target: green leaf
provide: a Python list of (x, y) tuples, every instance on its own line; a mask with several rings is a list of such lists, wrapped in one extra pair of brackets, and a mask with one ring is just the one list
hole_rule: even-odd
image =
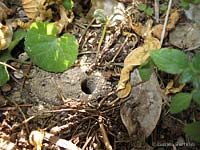
[(194, 89), (192, 92), (193, 99), (199, 106), (200, 104), (200, 89)]
[(70, 10), (72, 10), (73, 6), (74, 8), (74, 4), (73, 0), (64, 0), (63, 5), (65, 8), (65, 9)]
[(170, 107), (170, 112), (173, 113), (178, 113), (182, 111), (187, 109), (190, 105), (192, 97), (192, 94), (188, 93), (179, 93), (175, 95), (172, 99), (172, 101)]
[(26, 33), (26, 31), (22, 29), (18, 29), (20, 30), (15, 31), (13, 37), (13, 39), (8, 48), (9, 51), (12, 51), (10, 50), (14, 49), (15, 46), (25, 37)]
[(193, 72), (191, 68), (186, 68), (182, 73), (179, 80), (180, 83), (187, 83), (191, 82), (194, 78), (195, 77), (195, 73)]
[(150, 59), (146, 64), (142, 65), (138, 68), (140, 76), (143, 81), (146, 81), (150, 79), (151, 75), (153, 72), (153, 70), (154, 66), (152, 61)]
[(142, 3), (138, 5), (138, 9), (141, 11), (143, 11), (147, 9), (147, 5)]
[(96, 9), (94, 12), (93, 16), (94, 18), (102, 23), (105, 23), (107, 21), (107, 17), (105, 11), (102, 9)]
[(69, 34), (63, 34), (60, 38), (56, 38), (57, 30), (53, 23), (41, 22), (36, 22), (38, 23), (33, 23), (27, 33), (27, 35), (25, 39), (25, 50), (31, 59), (32, 59), (33, 63), (45, 70), (55, 72), (61, 72), (65, 70), (71, 66), (73, 64), (77, 57), (78, 53), (78, 44), (74, 36)]
[(189, 124), (185, 126), (184, 131), (189, 137), (198, 142), (200, 142), (200, 122), (198, 122), (200, 121)]
[(154, 12), (154, 9), (150, 7), (148, 7), (145, 11), (148, 16), (152, 16)]
[(185, 0), (181, 0), (180, 5), (182, 7), (187, 10), (189, 9), (189, 2), (188, 2)]
[(196, 75), (193, 79), (192, 82), (193, 86), (197, 89), (200, 89), (200, 76)]
[(0, 86), (4, 85), (9, 79), (9, 75), (6, 67), (5, 66), (0, 64)]
[(200, 72), (200, 52), (196, 54), (192, 60), (192, 65), (193, 69), (194, 69), (198, 72)]
[(160, 7), (160, 11), (163, 12), (165, 12), (167, 10), (168, 6), (166, 5), (161, 5)]
[(191, 3), (196, 5), (199, 4), (200, 4), (200, 0), (191, 0)]
[(158, 67), (159, 69), (168, 73), (175, 74), (177, 74), (183, 72), (188, 66), (188, 59), (186, 55), (182, 52), (178, 50), (174, 49), (167, 48), (163, 48), (158, 51), (153, 51), (155, 50), (150, 51), (150, 55), (154, 62)]
[[(9, 74), (7, 70), (7, 67), (4, 65), (0, 64), (0, 86), (4, 85), (9, 79), (9, 77), (10, 79)], [(9, 51), (1, 51), (0, 54), (0, 62), (6, 63), (6, 62), (12, 58)]]

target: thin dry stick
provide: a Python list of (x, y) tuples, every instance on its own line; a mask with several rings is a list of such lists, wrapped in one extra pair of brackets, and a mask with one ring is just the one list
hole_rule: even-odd
[(170, 0), (168, 6), (168, 8), (166, 14), (164, 25), (162, 32), (160, 42), (161, 47), (164, 39), (164, 38), (166, 30), (166, 28), (168, 21), (170, 11), (172, 4), (172, 0)]
[[(24, 121), (23, 121), (28, 134), (30, 134), (30, 130), (28, 125), (27, 122), (25, 120), (27, 120), (27, 118), (26, 117), (22, 110), (21, 110), (20, 106), (16, 102), (12, 101), (13, 104), (18, 108), (19, 111), (22, 115), (23, 118), (24, 118)], [(24, 121), (25, 121), (25, 122)]]
[(91, 135), (86, 141), (83, 147), (82, 146), (82, 150), (85, 150), (88, 144), (89, 144), (93, 137)]
[(154, 0), (155, 6), (155, 15), (156, 23), (159, 23), (159, 0)]
[(99, 124), (101, 133), (103, 137), (104, 145), (105, 143), (106, 150), (112, 150), (112, 146), (111, 146), (109, 141), (108, 138), (107, 134), (104, 127), (103, 122), (102, 116), (99, 116)]

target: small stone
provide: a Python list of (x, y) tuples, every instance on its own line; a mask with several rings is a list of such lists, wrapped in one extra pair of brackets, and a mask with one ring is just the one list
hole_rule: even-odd
[(10, 91), (11, 89), (11, 85), (9, 84), (4, 84), (1, 88), (2, 92), (6, 92), (5, 93)]

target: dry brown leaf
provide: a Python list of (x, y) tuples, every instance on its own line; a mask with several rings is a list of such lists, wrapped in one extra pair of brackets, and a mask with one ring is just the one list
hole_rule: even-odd
[(28, 0), (20, 0), (22, 1), (22, 5), (26, 14), (31, 20), (40, 21), (48, 20), (52, 19), (52, 10), (47, 7), (53, 4), (56, 4), (57, 2), (58, 1), (48, 0), (34, 0), (36, 1)]
[(45, 132), (43, 131), (39, 131), (35, 130), (31, 132), (29, 136), (29, 140), (30, 144), (34, 146), (33, 150), (41, 150), (42, 148), (42, 144), (45, 134)]
[[(131, 87), (130, 82), (130, 75), (131, 71), (139, 65), (140, 65), (146, 62), (149, 56), (149, 51), (152, 50), (157, 50), (161, 48), (160, 42), (159, 40), (163, 29), (163, 25), (160, 24), (155, 26), (152, 28), (153, 21), (152, 20), (148, 20), (144, 27), (141, 23), (135, 24), (130, 23), (131, 28), (133, 29), (135, 33), (144, 38), (144, 44), (141, 46), (135, 49), (125, 58), (124, 63), (124, 67), (121, 72), (120, 79), (118, 83), (117, 89), (117, 93), (119, 98), (124, 98), (128, 96), (131, 90), (130, 87)], [(178, 11), (179, 10), (175, 9), (173, 10), (172, 10), (170, 15), (169, 22), (167, 26), (166, 35), (164, 36), (167, 36), (168, 32), (174, 28), (180, 16)], [(153, 33), (154, 37), (152, 35)]]
[(170, 81), (167, 85), (165, 93), (165, 95), (167, 95), (171, 93), (173, 93), (174, 94), (179, 92), (182, 91), (182, 90), (185, 85), (186, 84), (182, 84), (177, 87), (174, 87), (174, 82), (175, 81), (171, 80)]
[(5, 19), (6, 19), (8, 15), (13, 11), (7, 7), (4, 3), (0, 2), (0, 22), (1, 22)]
[(12, 40), (13, 32), (11, 24), (6, 25), (2, 25), (0, 22), (0, 50), (4, 50), (7, 49), (10, 44), (11, 40)]
[(65, 9), (61, 4), (59, 8), (60, 10), (60, 20), (56, 22), (55, 23), (56, 26), (58, 30), (58, 33), (62, 33), (61, 32), (65, 27), (67, 27), (67, 25), (73, 21), (74, 17), (74, 16), (73, 12), (69, 11), (67, 13)]
[[(177, 23), (180, 17), (179, 11), (176, 9), (172, 9), (170, 13), (169, 21), (166, 28), (165, 37), (168, 35), (168, 32), (175, 28), (176, 23)], [(153, 36), (159, 39), (161, 39), (161, 35), (163, 30), (164, 25), (163, 24), (159, 24), (157, 25), (152, 28), (152, 32)]]
[(123, 98), (127, 97), (129, 94), (131, 90), (130, 86), (129, 83), (130, 85), (129, 79), (130, 81), (130, 73), (133, 69), (139, 65), (140, 65), (146, 62), (149, 56), (149, 51), (152, 50), (157, 50), (161, 48), (160, 45), (160, 43), (158, 39), (152, 37), (144, 40), (144, 44), (141, 46), (133, 50), (125, 59), (124, 63), (124, 67), (121, 72), (120, 77), (120, 79), (117, 87), (117, 91), (118, 97)]
[(175, 28), (176, 23), (177, 23), (180, 18), (180, 15), (178, 10), (176, 9), (172, 9), (170, 13), (169, 21), (167, 25), (167, 30), (170, 31)]
[(32, 0), (21, 0), (23, 8), (24, 8), (24, 12), (25, 11), (27, 16), (31, 19), (35, 19), (38, 14), (38, 6), (39, 0), (34, 1)]

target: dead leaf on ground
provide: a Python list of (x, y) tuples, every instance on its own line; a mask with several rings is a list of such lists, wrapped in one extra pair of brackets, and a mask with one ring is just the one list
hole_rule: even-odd
[[(170, 31), (175, 28), (175, 26), (180, 18), (180, 15), (178, 10), (176, 9), (172, 9), (170, 13), (169, 21), (166, 27), (165, 37), (168, 35), (169, 31)], [(159, 25), (155, 25), (152, 29), (152, 32), (153, 36), (159, 39), (161, 39), (161, 35), (163, 30), (164, 25), (162, 24), (157, 24)]]
[[(139, 47), (138, 47), (135, 49), (125, 58), (124, 63), (124, 67), (121, 72), (120, 79), (118, 83), (117, 89), (117, 93), (119, 98), (124, 98), (128, 96), (131, 90), (130, 85), (130, 81), (129, 83), (130, 77), (130, 72), (139, 65), (140, 65), (146, 62), (149, 56), (149, 51), (152, 50), (157, 50), (161, 48), (160, 42), (159, 40), (163, 29), (163, 25), (160, 24), (153, 27), (152, 28), (153, 21), (151, 20), (147, 20), (146, 24), (144, 26), (140, 23), (134, 24), (130, 21), (130, 25), (131, 27), (134, 31), (136, 33), (140, 36), (144, 38), (144, 44)], [(168, 23), (166, 32), (168, 32), (174, 28), (180, 16), (178, 10), (175, 9), (171, 11), (169, 19), (169, 23)]]
[[(149, 80), (132, 88), (130, 96), (126, 102), (121, 106), (120, 110), (120, 114), (123, 122), (127, 129), (130, 136), (131, 137), (135, 135), (137, 136), (139, 134), (139, 135), (143, 135), (143, 137), (147, 137), (151, 134), (155, 127), (160, 117), (161, 110), (162, 104), (162, 95), (160, 87), (155, 74), (154, 72)], [(135, 69), (131, 74), (131, 84), (136, 84), (141, 82), (142, 81), (140, 77), (139, 73), (137, 69)], [(142, 136), (138, 136), (137, 140), (142, 138)]]
[(3, 2), (0, 2), (0, 22), (1, 22), (5, 19), (6, 19), (9, 14), (12, 13), (12, 10), (7, 7)]
[(131, 90), (130, 79), (130, 75), (131, 71), (139, 65), (140, 65), (146, 62), (149, 56), (149, 51), (152, 50), (157, 50), (161, 48), (159, 40), (151, 36), (151, 28), (152, 22), (150, 19), (145, 26), (140, 26), (142, 25), (136, 26), (138, 25), (134, 26), (135, 32), (145, 38), (144, 40), (144, 44), (141, 46), (135, 49), (125, 58), (124, 63), (124, 67), (121, 72), (120, 77), (120, 79), (117, 88), (117, 93), (119, 98), (124, 98), (128, 96)]
[(2, 25), (0, 22), (0, 50), (4, 50), (7, 49), (10, 44), (10, 43), (12, 39), (13, 33), (12, 26), (10, 24), (6, 25)]
[(171, 80), (170, 81), (167, 85), (165, 93), (165, 95), (167, 95), (171, 93), (173, 93), (174, 94), (179, 92), (182, 91), (183, 87), (184, 89), (185, 84), (182, 84), (177, 87), (174, 87), (174, 82), (175, 81)]

